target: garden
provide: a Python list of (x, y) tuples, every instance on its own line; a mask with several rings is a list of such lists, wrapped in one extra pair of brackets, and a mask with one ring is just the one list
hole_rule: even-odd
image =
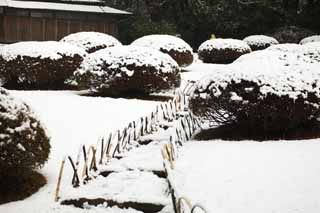
[(234, 212), (286, 212), (318, 212), (320, 208), (319, 161), (320, 143), (320, 35), (307, 36), (296, 43), (283, 42), (267, 35), (253, 35), (240, 39), (211, 37), (195, 49), (177, 35), (153, 34), (140, 37), (127, 46), (108, 34), (93, 32), (80, 32), (68, 35), (59, 41), (33, 41), (4, 44), (0, 49), (0, 212), (146, 212), (150, 213), (213, 212), (229, 213)]

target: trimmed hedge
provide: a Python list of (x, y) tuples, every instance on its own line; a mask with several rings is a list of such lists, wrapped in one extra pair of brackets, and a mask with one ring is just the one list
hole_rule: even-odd
[(219, 39), (221, 38), (217, 39), (208, 40), (201, 44), (198, 50), (199, 59), (203, 61), (205, 63), (213, 63), (226, 64), (231, 63), (238, 58), (243, 55), (251, 52), (251, 50), (247, 43), (243, 41), (234, 39)]
[(140, 38), (131, 43), (131, 45), (154, 48), (154, 49), (159, 50), (164, 53), (166, 53), (170, 55), (181, 67), (185, 67), (193, 63), (193, 51), (189, 44), (188, 44), (183, 40), (180, 38), (174, 36), (168, 35), (149, 35)]
[(50, 150), (49, 138), (47, 135), (45, 130), (39, 120), (38, 120), (30, 109), (28, 105), (12, 97), (7, 90), (0, 88), (0, 166), (0, 175), (17, 175), (40, 167), (44, 165), (48, 158)]
[(88, 88), (96, 91), (102, 94), (112, 96), (120, 96), (130, 94), (147, 94), (177, 87), (180, 85), (180, 69), (177, 63), (168, 55), (154, 49), (135, 46), (123, 46), (121, 47), (114, 47), (98, 51), (90, 55), (85, 59), (80, 68), (74, 75), (70, 83), (74, 85), (78, 85), (81, 88)]
[(86, 54), (85, 51), (77, 47), (63, 43), (50, 41), (51, 42), (21, 42), (4, 46), (0, 52), (0, 76), (4, 87), (11, 89), (55, 89), (64, 88), (64, 81), (73, 74), (73, 73), (80, 65), (83, 59)]
[(92, 53), (105, 48), (116, 46), (120, 46), (122, 45), (117, 39), (110, 35), (98, 32), (79, 32), (77, 33), (70, 34), (59, 40), (62, 42), (77, 46), (84, 49), (89, 53)]
[(273, 45), (279, 44), (279, 43), (275, 38), (263, 35), (252, 35), (243, 39), (250, 47), (252, 51), (261, 50), (265, 49)]
[(241, 126), (250, 133), (265, 136), (276, 134), (282, 135), (289, 131), (300, 127), (309, 123), (316, 122), (320, 115), (320, 81), (320, 74), (317, 63), (312, 63), (309, 57), (293, 53), (287, 53), (272, 51), (257, 51), (240, 58), (226, 70), (220, 71), (199, 81), (190, 100), (190, 107), (194, 113), (219, 125), (236, 125)]

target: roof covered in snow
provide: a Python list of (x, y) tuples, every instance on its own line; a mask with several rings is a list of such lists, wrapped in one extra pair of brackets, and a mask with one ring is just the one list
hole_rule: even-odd
[(49, 2), (31, 1), (27, 1), (7, 0), (0, 0), (0, 6), (3, 7), (18, 8), (25, 9), (46, 10), (68, 11), (85, 12), (107, 14), (131, 14), (131, 13), (113, 8), (107, 6), (103, 6), (75, 4), (69, 4), (66, 6), (67, 3), (57, 3)]

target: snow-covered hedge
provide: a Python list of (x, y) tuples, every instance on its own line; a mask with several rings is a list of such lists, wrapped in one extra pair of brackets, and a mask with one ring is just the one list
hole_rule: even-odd
[(102, 49), (115, 46), (120, 46), (122, 45), (117, 39), (110, 35), (98, 32), (77, 32), (79, 33), (75, 33), (68, 35), (61, 39), (61, 42), (65, 42), (85, 49), (88, 53), (91, 53), (99, 50)]
[(160, 90), (173, 88), (179, 86), (180, 82), (180, 69), (177, 63), (168, 55), (154, 49), (136, 46), (122, 46), (118, 47), (113, 47), (101, 50), (91, 54), (84, 60), (80, 68), (75, 73), (70, 83), (78, 86), (81, 88), (89, 88), (107, 95), (117, 96), (130, 93), (133, 94), (142, 93), (146, 94)]
[(4, 173), (13, 173), (15, 174), (40, 167), (47, 161), (50, 149), (49, 139), (44, 128), (34, 114), (26, 104), (21, 101), (16, 99), (9, 94), (7, 90), (0, 88), (0, 172), (0, 176)]
[(133, 45), (153, 48), (161, 51), (161, 52), (169, 54), (179, 65), (180, 66), (184, 67), (190, 65), (193, 61), (193, 51), (189, 44), (188, 44), (183, 40), (180, 38), (174, 36), (168, 35), (150, 35), (139, 38), (130, 44)]
[(56, 89), (62, 87), (65, 80), (72, 75), (75, 70), (79, 67), (84, 57), (87, 53), (82, 49), (68, 44), (52, 41), (45, 42), (21, 42), (4, 46), (0, 50), (0, 75), (4, 87), (16, 89)]
[(315, 36), (310, 36), (305, 38), (300, 41), (300, 44), (304, 44), (314, 42), (320, 42), (320, 35), (313, 35)]
[(229, 66), (228, 70), (217, 71), (213, 74), (199, 81), (190, 100), (190, 106), (194, 113), (212, 120), (220, 124), (239, 124), (252, 133), (265, 135), (273, 133), (285, 132), (291, 129), (296, 128), (309, 122), (315, 121), (320, 115), (320, 80), (319, 64), (312, 62), (312, 58), (296, 53), (263, 50), (265, 51), (257, 51), (241, 57), (231, 65)]
[(280, 43), (275, 39), (275, 38), (263, 35), (252, 35), (243, 39), (250, 47), (252, 51), (261, 50), (268, 48), (270, 46), (275, 45)]
[(252, 52), (249, 46), (246, 42), (240, 40), (232, 39), (223, 39), (217, 38), (219, 39), (214, 39), (208, 40), (201, 44), (198, 50), (199, 57), (203, 62), (208, 63), (231, 63), (242, 55), (245, 54)]

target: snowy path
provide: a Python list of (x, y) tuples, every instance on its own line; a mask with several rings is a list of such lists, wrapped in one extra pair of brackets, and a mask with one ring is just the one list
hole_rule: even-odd
[[(13, 95), (20, 98), (29, 104), (33, 109), (47, 128), (51, 136), (51, 152), (49, 161), (41, 171), (47, 178), (48, 184), (39, 191), (30, 197), (22, 201), (14, 202), (2, 205), (0, 205), (0, 212), (13, 213), (21, 212), (30, 213), (63, 212), (87, 212), (87, 210), (82, 210), (77, 208), (59, 205), (54, 202), (54, 195), (57, 179), (59, 167), (62, 159), (66, 154), (75, 156), (81, 144), (95, 144), (100, 136), (114, 130), (124, 127), (130, 122), (150, 113), (154, 110), (157, 104), (156, 102), (148, 101), (120, 99), (78, 96), (69, 91), (12, 91)], [(93, 212), (107, 211), (114, 212), (125, 212), (116, 208), (103, 209), (93, 208)], [(62, 189), (70, 185), (70, 178), (64, 178), (62, 184)], [(70, 167), (66, 167), (65, 176), (71, 176), (71, 171)]]
[(206, 207), (209, 212), (230, 213), (234, 213), (238, 212), (243, 213), (299, 213), (313, 213), (320, 212), (320, 183), (319, 179), (320, 175), (320, 139), (315, 140), (295, 141), (256, 142), (250, 141), (235, 142), (221, 141), (199, 142), (190, 142), (180, 149), (180, 155), (178, 159), (174, 173), (174, 179), (181, 194), (189, 198), (194, 204), (199, 203)]

